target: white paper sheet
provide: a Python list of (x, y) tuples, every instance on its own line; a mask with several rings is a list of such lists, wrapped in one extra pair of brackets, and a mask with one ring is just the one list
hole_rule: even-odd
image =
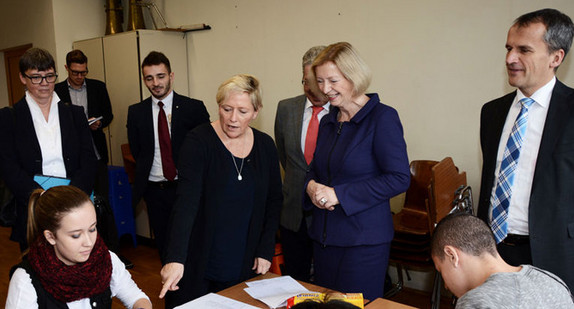
[(271, 308), (275, 308), (285, 306), (288, 299), (300, 293), (310, 292), (305, 287), (289, 276), (281, 276), (283, 277), (246, 282), (249, 287), (244, 289), (250, 296), (263, 302)]
[(205, 308), (214, 309), (260, 309), (258, 308), (217, 294), (211, 293), (184, 304), (173, 309), (207, 309)]

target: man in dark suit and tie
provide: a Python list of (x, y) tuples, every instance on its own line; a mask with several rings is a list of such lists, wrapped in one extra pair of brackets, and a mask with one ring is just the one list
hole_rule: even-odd
[(285, 264), (285, 273), (296, 279), (309, 282), (310, 278), (312, 251), (312, 242), (307, 233), (307, 228), (310, 223), (310, 214), (303, 211), (302, 206), (305, 176), (314, 152), (320, 119), (329, 112), (329, 106), (327, 98), (317, 89), (310, 89), (311, 84), (308, 80), (311, 76), (311, 64), (316, 57), (326, 46), (317, 46), (308, 50), (303, 57), (303, 77), (302, 82), (305, 94), (280, 101), (277, 110), (275, 124), (275, 137), (279, 158), (285, 173), (283, 188), (284, 198), (280, 224), (281, 241)]
[(506, 64), (509, 83), (518, 90), (485, 104), (482, 109), (480, 134), (483, 157), (483, 165), (478, 215), (490, 225), (497, 239), (499, 252), (505, 261), (511, 265), (530, 264), (554, 273), (566, 282), (570, 289), (574, 289), (574, 91), (556, 79), (555, 73), (570, 49), (574, 32), (574, 25), (569, 17), (554, 9), (544, 9), (520, 16), (508, 31)]
[(169, 218), (176, 194), (177, 182), (177, 174), (176, 165), (178, 161), (179, 150), (187, 132), (199, 125), (209, 121), (209, 115), (204, 105), (201, 101), (182, 96), (174, 92), (172, 88), (175, 73), (171, 71), (169, 59), (162, 53), (151, 51), (142, 62), (142, 73), (144, 81), (152, 96), (139, 103), (130, 106), (128, 112), (127, 126), (130, 149), (136, 162), (136, 168), (133, 192), (133, 202), (136, 206), (142, 197), (146, 201), (151, 226), (161, 258), (163, 263)]

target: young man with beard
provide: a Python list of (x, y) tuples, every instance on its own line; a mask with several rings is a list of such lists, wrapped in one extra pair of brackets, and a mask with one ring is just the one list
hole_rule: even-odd
[(163, 262), (169, 218), (175, 198), (177, 185), (177, 168), (179, 150), (187, 132), (199, 125), (209, 121), (209, 115), (203, 102), (177, 94), (172, 88), (174, 77), (168, 58), (161, 52), (151, 51), (142, 62), (142, 73), (145, 84), (152, 96), (139, 103), (130, 106), (128, 112), (127, 126), (129, 143), (132, 154), (136, 162), (136, 171), (133, 192), (133, 202), (136, 206), (142, 197), (146, 203), (151, 226), (160, 255)]

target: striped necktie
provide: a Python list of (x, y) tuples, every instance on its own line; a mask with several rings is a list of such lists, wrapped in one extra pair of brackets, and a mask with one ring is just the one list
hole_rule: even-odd
[(491, 217), (491, 228), (498, 244), (508, 235), (507, 226), (508, 210), (512, 193), (512, 187), (515, 173), (520, 155), (521, 146), (522, 146), (527, 125), (528, 117), (528, 109), (535, 101), (529, 98), (524, 98), (519, 101), (522, 104), (521, 109), (513, 126), (504, 151), (499, 173), (496, 183), (496, 188), (491, 197), (492, 212)]

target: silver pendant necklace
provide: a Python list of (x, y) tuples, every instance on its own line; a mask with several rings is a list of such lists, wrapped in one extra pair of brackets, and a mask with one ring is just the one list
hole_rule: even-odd
[(238, 174), (237, 178), (240, 182), (242, 180), (242, 176), (241, 173), (243, 168), (244, 160), (246, 158), (242, 158), (241, 163), (240, 169), (239, 167), (238, 169), (235, 158), (231, 152), (230, 151), (232, 158), (233, 162), (236, 170)]

